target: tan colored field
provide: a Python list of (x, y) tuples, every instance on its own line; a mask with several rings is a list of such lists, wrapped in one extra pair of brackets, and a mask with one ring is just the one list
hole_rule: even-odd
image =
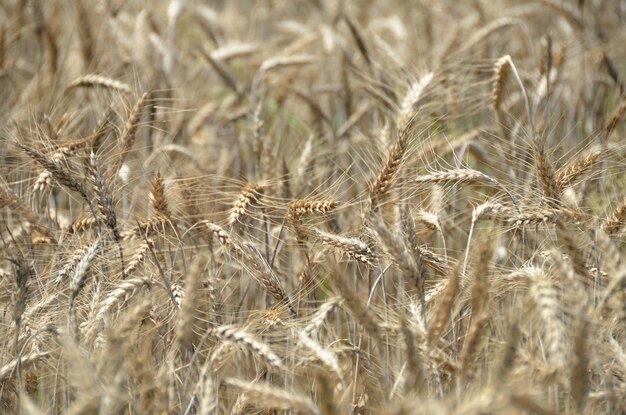
[(0, 7), (0, 414), (626, 414), (626, 80), (626, 2), (617, 0), (464, 1), (234, 0), (209, 2), (189, 0), (2, 0)]

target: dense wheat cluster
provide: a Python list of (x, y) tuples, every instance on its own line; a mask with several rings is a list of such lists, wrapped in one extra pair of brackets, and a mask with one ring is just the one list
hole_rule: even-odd
[(626, 414), (626, 90), (626, 2), (618, 0), (463, 1), (239, 0), (4, 0), (0, 7), (0, 412), (27, 414), (525, 414)]

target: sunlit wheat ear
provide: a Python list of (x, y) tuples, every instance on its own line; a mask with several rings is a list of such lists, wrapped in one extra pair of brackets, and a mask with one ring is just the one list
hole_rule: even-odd
[(115, 113), (113, 105), (109, 105), (107, 111), (99, 118), (95, 127), (90, 137), (89, 137), (91, 144), (91, 151), (97, 154), (99, 151), (103, 143), (109, 132), (113, 129), (114, 125)]
[(218, 386), (215, 381), (213, 373), (210, 370), (208, 359), (203, 366), (200, 374), (200, 378), (196, 387), (196, 392), (198, 396), (199, 403), (198, 414), (201, 415), (209, 415), (214, 414), (218, 407)]
[(580, 242), (579, 243), (573, 231), (569, 228), (564, 220), (558, 217), (556, 221), (556, 228), (555, 226), (556, 233), (562, 252), (569, 256), (569, 259), (575, 272), (580, 276), (587, 275), (587, 270), (585, 258), (585, 250)]
[(316, 415), (320, 414), (320, 410), (309, 398), (268, 384), (258, 383), (254, 383), (232, 378), (230, 378), (224, 381), (226, 385), (240, 390), (246, 395), (249, 404), (259, 407), (272, 408), (288, 410), (294, 410), (300, 413)]
[(69, 307), (68, 326), (71, 334), (74, 332), (74, 327), (76, 323), (75, 318), (75, 300), (85, 284), (88, 271), (98, 252), (100, 241), (99, 236), (86, 250), (83, 255), (77, 263), (70, 278), (69, 285), (70, 296), (69, 297)]
[(502, 132), (503, 137), (507, 138), (509, 135), (509, 131), (505, 123), (506, 122), (504, 114), (501, 107), (503, 96), (504, 88), (509, 77), (511, 68), (509, 64), (508, 56), (498, 59), (494, 67), (494, 76), (492, 94), (492, 101), (498, 123)]
[(163, 177), (158, 172), (152, 184), (151, 193), (151, 198), (153, 207), (157, 215), (167, 219), (171, 219), (171, 213), (167, 199), (165, 193), (165, 185)]
[(607, 218), (602, 225), (602, 227), (607, 234), (614, 234), (619, 232), (626, 222), (626, 196), (617, 207), (613, 211)]
[(547, 204), (551, 207), (558, 207), (560, 204), (560, 193), (558, 184), (552, 164), (548, 157), (545, 146), (545, 140), (537, 135), (533, 140), (533, 145), (535, 160), (535, 165)]
[(16, 336), (16, 343), (18, 338), (20, 322), (25, 311), (28, 298), (29, 285), (29, 281), (32, 277), (33, 271), (32, 265), (28, 263), (20, 253), (17, 258), (11, 260), (14, 269), (13, 276), (17, 291), (14, 297), (12, 307), (13, 311), (12, 316), (13, 321), (17, 327)]
[[(611, 135), (615, 130), (619, 124), (626, 115), (626, 98), (620, 104), (614, 111), (611, 117), (604, 128), (603, 146), (606, 147), (606, 143), (607, 143)], [(606, 148), (603, 149), (606, 150)]]
[(339, 205), (339, 201), (313, 200), (294, 200), (289, 204), (289, 208), (287, 216), (287, 222), (294, 228), (297, 243), (302, 244), (307, 241), (308, 237), (304, 223), (303, 218), (308, 215), (317, 214), (327, 214), (334, 211)]
[(453, 170), (432, 173), (424, 176), (419, 176), (413, 180), (414, 183), (419, 184), (464, 184), (487, 183), (497, 185), (498, 183), (495, 179), (481, 172), (470, 169), (457, 169)]
[(96, 195), (96, 204), (104, 220), (105, 225), (111, 230), (116, 241), (119, 241), (120, 235), (117, 226), (117, 217), (115, 211), (114, 201), (107, 182), (100, 168), (97, 156), (92, 152), (89, 159), (88, 170), (89, 176), (93, 190)]
[(233, 204), (229, 215), (228, 224), (232, 226), (239, 222), (243, 223), (248, 215), (249, 217), (249, 209), (258, 204), (262, 198), (264, 187), (255, 183), (247, 183), (242, 189), (239, 195)]
[(315, 356), (330, 370), (334, 373), (341, 382), (345, 381), (338, 359), (332, 351), (326, 349), (316, 341), (308, 336), (304, 331), (300, 331), (297, 333), (298, 339), (302, 346), (314, 353)]
[(17, 375), (17, 370), (18, 365), (25, 368), (34, 363), (47, 357), (51, 355), (52, 352), (46, 351), (44, 352), (32, 352), (28, 354), (20, 356), (18, 364), (18, 359), (14, 359), (0, 367), (0, 381), (6, 380), (13, 376)]
[(411, 281), (418, 280), (421, 276), (423, 271), (420, 267), (421, 263), (417, 262), (415, 256), (404, 243), (403, 238), (398, 238), (396, 233), (380, 220), (378, 220), (371, 230), (378, 244), (395, 262), (402, 272), (404, 277)]
[(440, 299), (436, 309), (434, 320), (429, 326), (428, 335), (428, 339), (429, 343), (434, 344), (440, 337), (451, 315), (456, 297), (460, 289), (461, 270), (459, 265), (457, 265), (450, 276), (449, 281), (441, 299)]
[(171, 226), (171, 222), (167, 218), (157, 215), (143, 222), (138, 223), (136, 226), (126, 231), (121, 232), (121, 236), (123, 240), (130, 240), (134, 239), (143, 240), (145, 236), (146, 238), (151, 239), (160, 233), (162, 233)]
[(269, 365), (276, 368), (283, 368), (283, 361), (267, 344), (259, 340), (253, 335), (241, 328), (226, 326), (220, 326), (213, 329), (213, 333), (222, 340), (231, 342), (235, 345), (253, 352), (265, 361)]
[(339, 297), (332, 297), (322, 304), (315, 313), (311, 316), (307, 325), (303, 328), (303, 333), (310, 336), (318, 332), (323, 325), (327, 320), (328, 316), (339, 306), (340, 306), (343, 300)]
[(316, 229), (313, 230), (314, 235), (325, 244), (333, 247), (350, 257), (360, 262), (371, 265), (374, 263), (375, 257), (374, 253), (366, 243), (356, 238), (349, 238), (333, 234)]
[(375, 210), (379, 201), (389, 190), (393, 185), (408, 148), (413, 117), (423, 98), (424, 91), (433, 79), (433, 73), (428, 73), (415, 83), (409, 89), (403, 100), (397, 116), (397, 121), (398, 139), (388, 154), (387, 160), (370, 190), (370, 197), (371, 209)]
[(143, 111), (148, 102), (149, 93), (145, 91), (135, 104), (126, 122), (122, 133), (118, 140), (119, 148), (119, 156), (113, 170), (114, 175), (118, 173), (128, 154), (134, 145), (136, 134), (140, 124)]
[(417, 346), (415, 336), (408, 322), (405, 318), (402, 318), (400, 325), (405, 346), (405, 351), (407, 362), (407, 367), (404, 382), (404, 388), (406, 393), (410, 393), (421, 388), (425, 381), (423, 364), (419, 355)]
[(75, 250), (71, 256), (59, 270), (54, 274), (56, 274), (54, 282), (57, 286), (67, 279), (69, 285), (69, 277), (74, 271), (77, 265), (80, 261), (87, 253), (92, 245), (93, 244), (89, 243)]
[(176, 345), (180, 353), (182, 353), (190, 348), (194, 340), (194, 329), (199, 317), (198, 306), (201, 296), (200, 292), (201, 284), (200, 278), (201, 278), (202, 269), (198, 259), (188, 271), (185, 277), (185, 290), (186, 294), (179, 309), (175, 328), (176, 338)]
[(601, 153), (600, 151), (595, 151), (584, 157), (574, 160), (560, 169), (556, 171), (555, 178), (559, 189), (565, 189), (565, 188), (573, 185), (579, 177), (583, 175), (591, 169), (599, 160)]
[(325, 214), (329, 213), (333, 211), (341, 204), (337, 201), (319, 200), (293, 200), (289, 206), (289, 210), (292, 215), (299, 216), (318, 213), (319, 214)]
[(131, 87), (127, 84), (123, 82), (105, 76), (94, 74), (87, 74), (76, 79), (69, 84), (68, 84), (67, 88), (87, 87), (99, 87), (125, 93), (131, 93)]
[(117, 222), (117, 218), (114, 201), (107, 182), (102, 171), (101, 172), (98, 159), (95, 153), (91, 152), (87, 168), (91, 184), (96, 197), (96, 204), (105, 224), (111, 231), (115, 240), (118, 245), (122, 274), (124, 275), (125, 268), (123, 250), (121, 243), (121, 236), (118, 229)]
[(150, 239), (146, 239), (148, 240), (143, 240), (135, 252), (126, 266), (124, 272), (126, 276), (130, 276), (142, 266), (145, 262), (148, 257), (150, 245), (154, 245), (154, 240)]
[(82, 256), (77, 262), (69, 282), (70, 296), (70, 301), (74, 301), (74, 300), (84, 285), (87, 272), (98, 252), (100, 243), (100, 239), (98, 238), (87, 248)]
[(115, 306), (121, 306), (135, 293), (142, 288), (146, 288), (148, 289), (152, 286), (153, 282), (152, 278), (148, 277), (137, 278), (127, 279), (113, 289), (104, 299), (99, 305), (94, 320), (95, 323), (103, 321), (106, 316), (113, 310)]
[(494, 67), (494, 84), (492, 92), (492, 99), (493, 105), (496, 111), (499, 112), (502, 101), (503, 90), (505, 86), (509, 76), (511, 68), (509, 64), (508, 56), (505, 56), (498, 59)]
[(558, 290), (550, 281), (545, 278), (540, 278), (533, 281), (530, 289), (530, 293), (536, 305), (540, 316), (543, 322), (543, 334), (548, 360), (555, 368), (559, 369), (563, 368), (566, 362), (565, 339), (565, 328), (560, 316), (560, 302), (558, 296)]
[(22, 150), (42, 167), (51, 173), (54, 179), (66, 188), (79, 194), (87, 203), (91, 205), (90, 199), (88, 197), (87, 192), (83, 184), (77, 180), (61, 161), (62, 160), (54, 160), (40, 152), (20, 143), (17, 144)]

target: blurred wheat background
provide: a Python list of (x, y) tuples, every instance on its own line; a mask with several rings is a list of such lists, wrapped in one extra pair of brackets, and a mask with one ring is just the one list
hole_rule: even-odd
[(207, 2), (190, 0), (3, 0), (0, 7), (0, 412), (11, 414), (622, 414), (626, 413), (626, 125), (626, 2), (622, 0), (459, 1), (237, 0)]

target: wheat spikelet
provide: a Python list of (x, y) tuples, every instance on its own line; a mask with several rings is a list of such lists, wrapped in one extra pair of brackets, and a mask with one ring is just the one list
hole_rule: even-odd
[(125, 124), (124, 129), (118, 141), (120, 147), (118, 160), (113, 170), (116, 174), (120, 169), (125, 160), (126, 157), (134, 145), (136, 134), (140, 124), (142, 114), (146, 104), (150, 93), (144, 92), (137, 102), (135, 104)]
[(28, 284), (29, 280), (34, 272), (32, 267), (20, 253), (17, 258), (11, 260), (14, 265), (13, 275), (17, 291), (14, 296), (12, 303), (13, 308), (12, 319), (16, 326), (16, 340), (21, 320), (26, 308), (28, 297), (28, 293), (29, 289)]
[(451, 267), (446, 258), (438, 254), (425, 246), (420, 246), (416, 248), (418, 252), (425, 265), (431, 268), (441, 274), (446, 274), (450, 272)]
[(446, 324), (447, 324), (453, 309), (455, 300), (460, 288), (460, 273), (461, 271), (458, 264), (451, 276), (436, 310), (434, 320), (429, 326), (428, 335), (428, 342), (433, 345), (439, 339)]
[(174, 283), (170, 285), (170, 288), (172, 295), (173, 300), (177, 309), (180, 309), (182, 305), (185, 298), (186, 294), (184, 287), (179, 283)]
[(217, 49), (213, 50), (211, 53), (212, 58), (218, 61), (227, 61), (247, 56), (256, 53), (259, 49), (259, 45), (252, 43), (239, 43), (233, 42), (225, 44)]
[(398, 139), (388, 154), (387, 160), (370, 190), (371, 209), (375, 211), (379, 199), (383, 197), (389, 190), (394, 182), (401, 164), (405, 156), (409, 142), (409, 131), (412, 124), (414, 113), (419, 106), (422, 99), (424, 91), (433, 79), (433, 73), (427, 73), (417, 82), (412, 85), (407, 92), (401, 104), (397, 118)]
[(125, 302), (139, 289), (143, 287), (150, 288), (153, 283), (152, 277), (141, 277), (139, 278), (135, 278), (127, 279), (115, 287), (100, 304), (94, 318), (95, 323), (96, 322), (102, 321), (109, 312), (117, 305)]
[(572, 210), (562, 208), (560, 209), (545, 209), (517, 214), (512, 213), (507, 215), (506, 212), (498, 215), (504, 222), (519, 227), (548, 223), (555, 224), (558, 219), (576, 222), (581, 222), (587, 220), (587, 217), (584, 213)]
[(94, 74), (88, 74), (78, 78), (70, 83), (66, 88), (89, 87), (100, 87), (117, 91), (125, 93), (130, 93), (131, 89), (129, 85), (125, 83), (105, 76)]
[(93, 189), (96, 195), (96, 204), (101, 214), (104, 218), (105, 224), (109, 227), (113, 234), (116, 241), (120, 241), (120, 235), (117, 226), (117, 219), (114, 202), (106, 180), (99, 167), (99, 161), (95, 154), (92, 152), (89, 159), (88, 169)]
[(544, 140), (538, 136), (533, 139), (533, 144), (535, 160), (535, 166), (539, 176), (540, 181), (542, 185), (543, 193), (547, 200), (548, 205), (552, 207), (558, 207), (560, 198), (560, 193), (558, 184), (554, 170), (546, 152)]
[(248, 399), (248, 403), (254, 404), (256, 406), (297, 411), (303, 413), (316, 415), (320, 414), (319, 408), (307, 397), (277, 388), (268, 384), (252, 383), (237, 379), (231, 378), (224, 381), (226, 385), (242, 390)]
[(337, 358), (333, 352), (323, 348), (318, 342), (311, 338), (303, 331), (298, 331), (298, 339), (301, 344), (308, 349), (314, 353), (326, 367), (336, 374), (339, 379), (343, 382), (343, 374), (341, 370), (339, 362)]
[(194, 325), (199, 316), (198, 305), (200, 298), (200, 291), (201, 286), (200, 277), (202, 270), (199, 263), (197, 261), (188, 272), (185, 278), (185, 295), (179, 310), (175, 328), (176, 338), (176, 344), (179, 351), (182, 352), (190, 347), (194, 339)]
[(401, 136), (406, 135), (411, 124), (411, 121), (417, 109), (423, 104), (424, 100), (425, 91), (431, 83), (434, 77), (433, 72), (429, 72), (424, 75), (416, 82), (413, 83), (406, 93), (401, 103), (397, 119), (398, 130)]
[(496, 111), (499, 112), (502, 100), (502, 95), (503, 89), (506, 83), (509, 76), (511, 69), (510, 63), (510, 58), (508, 55), (502, 57), (497, 60), (494, 69), (494, 84), (492, 92), (492, 99), (493, 105)]
[(247, 183), (242, 189), (239, 195), (233, 204), (228, 221), (228, 224), (232, 226), (236, 223), (242, 222), (247, 215), (247, 210), (255, 204), (258, 204), (263, 194), (263, 186), (255, 183)]
[(277, 368), (281, 368), (283, 364), (282, 360), (271, 349), (267, 344), (260, 341), (251, 334), (240, 328), (225, 326), (220, 326), (213, 329), (213, 332), (216, 336), (225, 341), (229, 341), (252, 351), (260, 357), (270, 365)]
[(606, 140), (617, 127), (626, 114), (626, 99), (624, 99), (618, 107), (614, 111), (611, 117), (607, 123), (604, 129)]
[(557, 171), (555, 179), (559, 188), (563, 189), (570, 186), (582, 175), (595, 165), (601, 153), (600, 151), (596, 151), (582, 158), (575, 160)]
[(415, 213), (415, 219), (417, 222), (422, 223), (431, 230), (441, 230), (441, 224), (438, 216), (431, 212), (422, 209)]
[(424, 377), (423, 368), (417, 350), (414, 334), (405, 318), (403, 318), (400, 324), (404, 340), (407, 360), (407, 375), (405, 375), (404, 386), (405, 392), (408, 393), (419, 389), (422, 385), (424, 381)]
[(20, 357), (19, 360), (15, 359), (8, 363), (0, 367), (0, 381), (7, 379), (15, 373), (18, 366), (25, 367), (50, 355), (50, 352), (35, 352)]
[(137, 249), (135, 253), (128, 263), (124, 271), (125, 276), (129, 276), (137, 270), (145, 261), (147, 257), (150, 247), (154, 245), (154, 240), (148, 239), (143, 241)]
[(74, 270), (79, 261), (85, 256), (91, 245), (86, 243), (83, 247), (76, 249), (70, 258), (57, 273), (54, 281), (57, 286), (70, 275)]
[(432, 173), (428, 175), (416, 177), (413, 181), (414, 183), (419, 184), (464, 184), (487, 183), (495, 185), (498, 185), (498, 181), (481, 172), (470, 169), (456, 169), (445, 171)]
[(158, 215), (151, 218), (146, 221), (140, 223), (136, 226), (130, 230), (121, 232), (121, 236), (122, 240), (140, 239), (143, 240), (145, 236), (149, 239), (156, 234), (165, 230), (165, 226), (170, 224), (169, 220)]
[(157, 214), (164, 218), (169, 219), (171, 216), (171, 214), (165, 193), (165, 187), (164, 180), (158, 172), (152, 185), (151, 192), (152, 205)]
[(199, 401), (198, 415), (211, 415), (218, 409), (218, 385), (216, 385), (214, 380), (213, 375), (209, 369), (209, 360), (203, 365), (202, 369), (197, 387), (197, 393)]
[(308, 214), (312, 214), (316, 213), (323, 214), (327, 214), (335, 210), (339, 205), (339, 201), (315, 200), (295, 200), (289, 203), (289, 210), (291, 214), (297, 217)]
[(85, 283), (85, 278), (93, 260), (97, 255), (100, 243), (100, 239), (98, 238), (85, 249), (84, 253), (76, 263), (71, 277), (69, 282), (70, 296), (70, 300), (72, 303)]
[(610, 216), (606, 219), (602, 225), (603, 230), (608, 234), (614, 234), (618, 232), (623, 226), (626, 221), (626, 198), (624, 198), (620, 204), (614, 209)]
[(309, 55), (296, 55), (292, 56), (279, 56), (268, 59), (263, 62), (259, 69), (259, 73), (265, 73), (274, 70), (295, 66), (300, 66), (309, 64), (316, 61), (316, 57)]
[(362, 240), (355, 238), (349, 238), (329, 233), (314, 228), (314, 235), (321, 240), (325, 244), (333, 247), (337, 249), (360, 262), (368, 264), (372, 264), (374, 259), (374, 255), (370, 248)]
[(378, 243), (389, 255), (394, 261), (403, 273), (404, 277), (410, 280), (418, 280), (422, 274), (420, 267), (414, 256), (404, 243), (403, 238), (397, 238), (397, 234), (393, 230), (389, 228), (380, 219), (374, 229), (370, 229)]
[(560, 318), (560, 303), (557, 288), (548, 280), (544, 278), (539, 278), (534, 280), (531, 286), (530, 293), (535, 302), (544, 325), (543, 333), (546, 344), (546, 349), (549, 361), (553, 365), (558, 369), (563, 368), (566, 363), (565, 358), (566, 355), (564, 342), (565, 338), (565, 329), (563, 323)]
[(340, 305), (343, 300), (339, 297), (333, 297), (328, 300), (321, 305), (318, 309), (311, 317), (307, 325), (302, 330), (304, 334), (309, 336), (318, 331), (327, 319), (328, 315)]
[(94, 228), (98, 224), (95, 218), (91, 216), (82, 216), (73, 221), (69, 228), (69, 233), (81, 233)]
[(51, 174), (60, 184), (77, 193), (90, 205), (90, 200), (84, 187), (67, 169), (60, 160), (56, 160), (49, 157), (20, 143), (17, 144), (22, 150)]

